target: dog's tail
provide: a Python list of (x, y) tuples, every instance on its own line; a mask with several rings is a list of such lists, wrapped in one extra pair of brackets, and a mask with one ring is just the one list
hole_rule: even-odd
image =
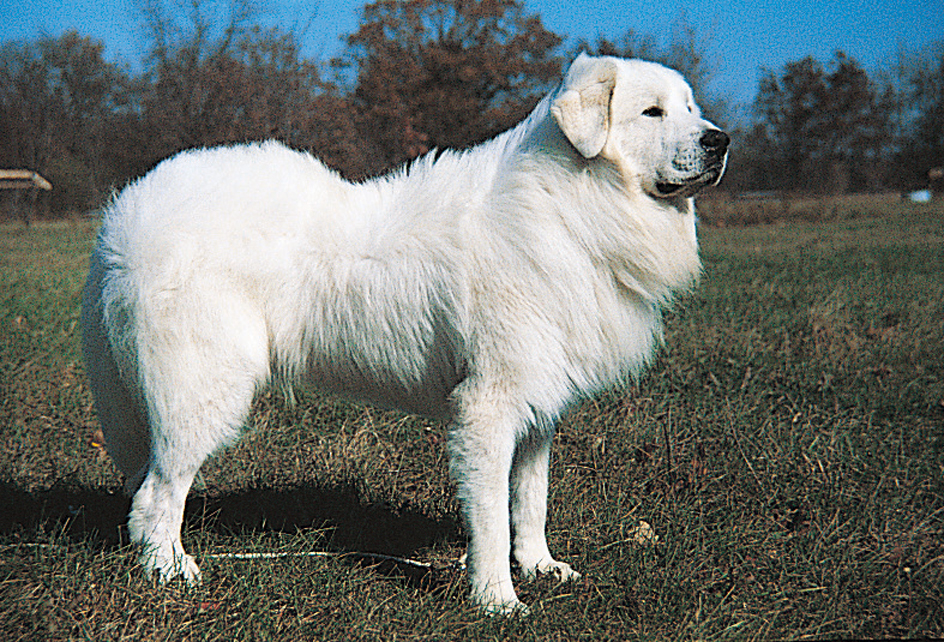
[(97, 245), (92, 254), (89, 273), (84, 289), (82, 310), (83, 346), (86, 368), (97, 413), (105, 439), (107, 452), (125, 477), (125, 490), (130, 493), (138, 487), (146, 474), (150, 456), (150, 433), (141, 404), (122, 377), (109, 340), (105, 322), (102, 295), (106, 271), (101, 245)]

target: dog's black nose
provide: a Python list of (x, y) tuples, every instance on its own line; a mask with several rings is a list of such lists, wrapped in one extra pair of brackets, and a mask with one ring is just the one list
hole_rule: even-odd
[(706, 151), (721, 155), (725, 153), (730, 142), (729, 136), (725, 132), (718, 130), (707, 130), (702, 136), (699, 141), (701, 145)]

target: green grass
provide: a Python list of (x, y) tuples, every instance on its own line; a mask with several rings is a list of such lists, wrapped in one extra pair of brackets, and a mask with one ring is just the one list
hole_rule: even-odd
[[(705, 276), (697, 292), (667, 317), (667, 344), (651, 371), (631, 390), (613, 391), (577, 408), (561, 422), (555, 451), (549, 524), (551, 548), (586, 576), (576, 585), (518, 582), (519, 594), (534, 607), (532, 617), (514, 620), (488, 619), (467, 604), (465, 578), (455, 566), (464, 538), (444, 459), (442, 425), (308, 395), (289, 408), (274, 394), (258, 399), (249, 434), (238, 446), (207, 462), (188, 505), (184, 541), (202, 564), (206, 582), (197, 589), (155, 588), (137, 569), (122, 526), (129, 501), (120, 494), (121, 479), (92, 438), (96, 427), (78, 348), (78, 305), (93, 229), (89, 224), (0, 228), (0, 617), (3, 640), (233, 639), (686, 639), (697, 640), (944, 637), (944, 206), (886, 203), (846, 215), (835, 206), (775, 225), (702, 229)], [(337, 556), (241, 560), (211, 557), (226, 552), (298, 552), (331, 551)], [(430, 562), (429, 571), (358, 556), (354, 552), (377, 552)], [(653, 546), (636, 544), (633, 530), (644, 520), (660, 538)]]

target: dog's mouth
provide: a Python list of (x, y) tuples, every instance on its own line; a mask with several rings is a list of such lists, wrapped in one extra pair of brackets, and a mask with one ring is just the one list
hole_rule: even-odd
[(698, 189), (691, 183), (679, 183), (657, 182), (656, 187), (659, 196), (666, 197), (689, 195), (684, 193), (691, 190), (693, 194)]
[(724, 169), (724, 164), (722, 163), (711, 167), (706, 171), (690, 179), (683, 182), (675, 182), (659, 181), (654, 184), (657, 192), (657, 196), (664, 198), (691, 197), (706, 186), (716, 184), (720, 179)]

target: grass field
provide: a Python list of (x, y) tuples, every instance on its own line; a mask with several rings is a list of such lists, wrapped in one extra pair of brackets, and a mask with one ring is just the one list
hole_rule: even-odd
[[(793, 223), (702, 229), (705, 277), (697, 292), (667, 317), (667, 344), (652, 370), (633, 389), (614, 391), (575, 409), (560, 425), (553, 466), (549, 534), (552, 549), (586, 576), (578, 585), (518, 582), (519, 593), (534, 609), (528, 619), (488, 619), (469, 606), (463, 573), (455, 564), (465, 541), (444, 460), (442, 425), (308, 395), (290, 408), (275, 394), (258, 399), (246, 440), (206, 464), (189, 502), (183, 539), (204, 570), (203, 586), (156, 588), (138, 572), (122, 526), (129, 501), (120, 494), (121, 480), (95, 438), (96, 426), (79, 351), (79, 297), (94, 228), (90, 223), (0, 227), (0, 640), (468, 639), (613, 640), (815, 639), (944, 636), (944, 204), (929, 205), (884, 202), (844, 215), (833, 203), (816, 223), (815, 208)], [(218, 557), (231, 552), (281, 553), (283, 557), (246, 560)], [(380, 553), (429, 563), (425, 568), (357, 553)], [(637, 537), (644, 521), (659, 539)]]

